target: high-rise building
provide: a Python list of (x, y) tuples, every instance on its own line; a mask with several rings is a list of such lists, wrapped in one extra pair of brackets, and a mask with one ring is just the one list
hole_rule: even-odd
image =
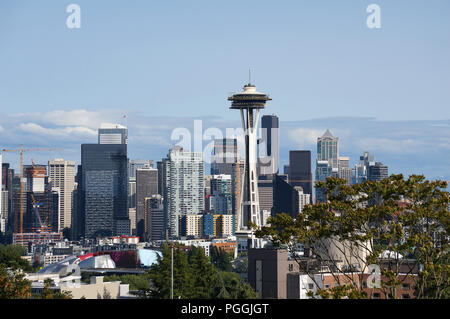
[(376, 162), (375, 165), (373, 165), (369, 166), (368, 173), (368, 180), (373, 181), (380, 181), (384, 179), (388, 178), (388, 166), (384, 165), (380, 162)]
[(158, 170), (149, 166), (144, 167), (136, 169), (136, 203), (137, 201), (136, 210), (136, 228), (137, 234), (141, 239), (142, 241), (146, 239), (145, 236), (145, 216), (146, 212), (145, 205), (145, 199), (158, 194)]
[(164, 175), (163, 168), (163, 163), (162, 161), (158, 161), (157, 163), (158, 177), (158, 194), (162, 196), (163, 194), (163, 178), (165, 174)]
[(245, 85), (242, 92), (232, 95), (227, 99), (233, 103), (230, 108), (240, 110), (242, 124), (245, 135), (245, 160), (243, 184), (241, 196), (241, 211), (238, 217), (238, 229), (236, 233), (239, 242), (237, 246), (252, 248), (260, 247), (262, 243), (260, 239), (255, 238), (252, 229), (248, 227), (250, 221), (257, 226), (261, 226), (258, 188), (257, 161), (256, 146), (257, 148), (257, 133), (259, 114), (260, 110), (265, 108), (266, 102), (272, 100), (267, 95), (257, 91), (255, 86), (249, 83)]
[(0, 206), (0, 231), (1, 233), (5, 233), (7, 228), (9, 209), (8, 208), (8, 204), (9, 192), (6, 190), (2, 190), (0, 194), (1, 199), (0, 200), (1, 205)]
[(169, 152), (167, 158), (163, 159), (163, 192), (166, 230), (171, 238), (175, 238), (179, 236), (179, 217), (185, 215), (195, 215), (203, 212), (205, 208), (204, 193), (204, 168), (203, 153), (199, 152), (191, 152), (185, 151), (179, 146), (175, 146)]
[(25, 187), (26, 191), (33, 192), (44, 192), (45, 190), (46, 178), (47, 173), (46, 166), (42, 165), (31, 165), (33, 166), (24, 165), (24, 168), (26, 180), (26, 185)]
[(73, 192), (72, 199), (72, 236), (73, 240), (78, 240), (82, 237), (85, 237), (85, 230), (84, 207), (84, 200), (82, 188), (82, 165), (77, 165), (77, 171), (75, 176), (75, 180), (76, 188)]
[(309, 204), (311, 203), (310, 198), (311, 195), (309, 194), (305, 194), (302, 188), (298, 186), (295, 186), (294, 188), (297, 193), (296, 194), (296, 201), (298, 209), (298, 213), (302, 213), (304, 207)]
[(211, 175), (222, 175), (220, 174), (228, 175), (232, 175), (233, 168), (233, 164), (237, 162), (238, 154), (237, 139), (233, 138), (225, 138), (221, 139), (214, 139), (214, 149), (213, 154), (211, 157)]
[(128, 132), (126, 127), (121, 125), (117, 124), (102, 123), (100, 128), (98, 130), (98, 144), (128, 144)]
[(63, 159), (55, 159), (48, 162), (49, 180), (54, 188), (59, 188), (59, 212), (60, 218), (59, 223), (60, 227), (60, 231), (65, 228), (71, 228), (72, 224), (72, 194), (75, 187), (75, 162), (71, 161), (67, 161)]
[(212, 205), (211, 210), (214, 214), (232, 214), (232, 188), (231, 175), (220, 174), (222, 175), (213, 175), (210, 181), (210, 193), (211, 201)]
[(380, 162), (375, 162), (375, 156), (370, 154), (369, 152), (364, 152), (363, 156), (360, 156), (360, 160), (358, 164), (355, 165), (354, 174), (354, 183), (361, 183), (367, 180), (375, 181), (384, 179), (388, 177), (388, 167)]
[(298, 214), (298, 210), (299, 206), (297, 201), (297, 197), (298, 191), (291, 185), (285, 181), (285, 177), (278, 174), (274, 176), (273, 185), (273, 203), (272, 216), (275, 216), (280, 213), (285, 213), (290, 215), (291, 217), (296, 218)]
[(266, 211), (271, 212), (273, 207), (273, 180), (275, 175), (273, 174), (269, 174), (271, 175), (260, 175), (258, 179), (259, 202), (261, 211)]
[(129, 235), (130, 231), (128, 211), (128, 181), (127, 158), (127, 144), (81, 144), (82, 179), (82, 209), (84, 217), (85, 227), (85, 237), (90, 238), (99, 236), (124, 235)]
[(302, 187), (305, 194), (310, 194), (310, 198), (312, 198), (313, 181), (312, 177), (311, 156), (311, 151), (307, 150), (295, 150), (289, 152), (289, 169), (288, 180), (290, 185)]
[[(316, 170), (316, 181), (325, 181), (329, 177), (333, 176), (338, 177), (339, 175), (339, 138), (333, 136), (329, 130), (327, 129), (323, 135), (317, 139), (317, 147)], [(326, 202), (326, 194), (325, 189), (316, 188), (316, 202)]]
[(164, 231), (165, 227), (164, 222), (164, 212), (162, 196), (158, 194), (159, 195), (154, 195), (149, 198), (146, 198), (146, 226), (147, 224), (146, 232), (148, 240), (153, 241), (164, 239)]
[(264, 115), (261, 119), (261, 126), (262, 138), (258, 142), (259, 149), (258, 170), (259, 175), (266, 175), (277, 174), (279, 170), (279, 119), (276, 115)]
[(138, 168), (149, 167), (153, 168), (154, 162), (153, 160), (137, 159), (133, 159), (135, 160), (129, 160), (128, 168), (129, 180), (131, 181), (135, 181), (136, 179), (136, 171)]
[(317, 139), (317, 161), (328, 161), (333, 169), (337, 171), (339, 164), (339, 138), (333, 136), (329, 130), (327, 129), (323, 135)]
[(351, 170), (350, 165), (349, 161), (350, 161), (349, 157), (339, 157), (339, 177), (346, 180), (348, 186), (352, 184), (352, 168)]
[[(332, 167), (328, 161), (317, 161), (316, 164), (316, 181), (325, 181), (327, 178), (332, 176)], [(321, 202), (326, 202), (326, 193), (325, 189), (321, 188), (316, 188), (316, 203)]]

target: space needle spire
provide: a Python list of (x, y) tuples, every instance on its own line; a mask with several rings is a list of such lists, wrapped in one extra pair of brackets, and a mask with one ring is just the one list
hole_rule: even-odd
[(243, 87), (243, 91), (229, 97), (228, 100), (232, 102), (230, 109), (236, 109), (240, 110), (242, 125), (245, 137), (245, 158), (244, 175), (241, 192), (240, 206), (241, 208), (238, 217), (238, 228), (236, 232), (236, 237), (240, 240), (247, 240), (247, 248), (261, 248), (260, 240), (256, 239), (252, 230), (249, 226), (249, 221), (257, 226), (261, 226), (261, 214), (259, 205), (258, 178), (256, 166), (257, 160), (257, 132), (259, 116), (259, 111), (265, 108), (266, 102), (272, 100), (269, 96), (256, 90), (256, 86), (250, 83), (251, 79), (251, 74), (249, 69), (249, 83)]

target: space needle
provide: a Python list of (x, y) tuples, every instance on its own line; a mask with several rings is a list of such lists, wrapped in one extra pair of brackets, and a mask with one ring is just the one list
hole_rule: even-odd
[(230, 109), (236, 109), (240, 110), (242, 125), (245, 137), (245, 157), (244, 176), (241, 191), (240, 205), (241, 209), (238, 218), (238, 228), (236, 232), (237, 240), (242, 242), (246, 240), (247, 244), (247, 248), (262, 248), (261, 241), (255, 238), (253, 231), (249, 226), (249, 221), (259, 227), (261, 226), (261, 214), (259, 205), (258, 182), (258, 178), (256, 166), (257, 160), (256, 148), (257, 146), (257, 132), (259, 116), (259, 111), (265, 108), (266, 102), (272, 100), (268, 95), (258, 92), (255, 86), (251, 84), (249, 78), (249, 83), (243, 87), (243, 91), (229, 97), (228, 100), (232, 102)]

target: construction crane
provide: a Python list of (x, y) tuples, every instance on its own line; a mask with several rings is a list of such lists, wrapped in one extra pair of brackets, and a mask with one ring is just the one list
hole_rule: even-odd
[[(24, 177), (23, 166), (23, 154), (24, 152), (37, 151), (48, 151), (63, 150), (59, 148), (31, 148), (25, 149), (23, 148), (23, 144), (20, 144), (20, 149), (10, 150), (6, 149), (2, 149), (2, 152), (5, 153), (12, 152), (16, 152), (20, 153), (20, 170), (21, 174), (20, 175), (20, 224), (19, 233), (23, 233), (23, 181)], [(17, 230), (17, 225), (16, 228)]]
[(48, 230), (48, 228), (45, 220), (45, 223), (42, 222), (39, 212), (39, 208), (43, 203), (41, 202), (37, 203), (33, 194), (31, 194), (32, 204), (33, 204), (33, 208), (35, 215), (37, 223), (36, 224), (36, 231), (41, 232), (47, 232)]

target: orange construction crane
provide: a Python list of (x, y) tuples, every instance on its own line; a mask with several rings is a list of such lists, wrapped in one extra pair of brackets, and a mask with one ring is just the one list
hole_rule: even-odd
[[(33, 148), (25, 149), (23, 148), (23, 144), (20, 144), (20, 149), (16, 150), (1, 149), (3, 153), (14, 152), (19, 152), (20, 154), (20, 173), (21, 171), (20, 180), (20, 229), (19, 233), (23, 233), (23, 181), (24, 177), (23, 166), (23, 154), (24, 152), (35, 151), (48, 151), (61, 150), (63, 149), (55, 148)], [(17, 230), (17, 225), (16, 228)]]

